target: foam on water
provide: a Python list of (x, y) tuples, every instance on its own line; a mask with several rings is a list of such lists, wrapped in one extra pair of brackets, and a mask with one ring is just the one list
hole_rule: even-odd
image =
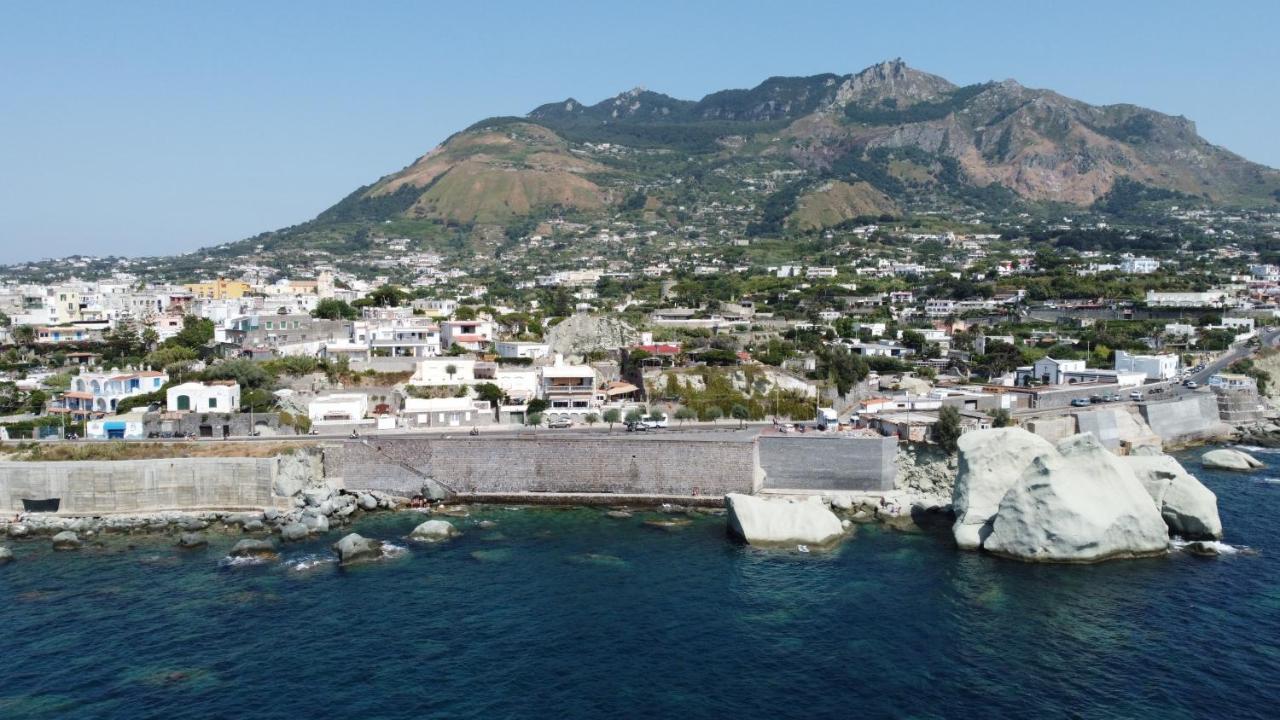
[(337, 558), (331, 555), (309, 554), (286, 561), (284, 565), (293, 571), (308, 571), (329, 564), (333, 564), (337, 562)]
[(219, 560), (220, 567), (238, 567), (267, 564), (272, 559), (256, 556), (241, 556), (235, 557), (229, 556), (225, 556)]

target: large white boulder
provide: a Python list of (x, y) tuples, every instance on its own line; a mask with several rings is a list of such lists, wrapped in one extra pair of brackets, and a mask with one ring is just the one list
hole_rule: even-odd
[(979, 549), (991, 529), (991, 522), (1003, 497), (1038, 456), (1056, 452), (1052, 442), (1020, 428), (998, 428), (964, 433), (959, 439), (959, 467), (952, 498), (952, 507), (956, 517), (952, 532), (960, 549)]
[(801, 499), (784, 498), (766, 499), (749, 495), (732, 493), (724, 496), (731, 530), (747, 542), (754, 545), (827, 544), (837, 540), (845, 533), (840, 520), (817, 495)]
[(444, 520), (434, 519), (423, 522), (415, 527), (410, 534), (411, 539), (424, 542), (439, 542), (447, 540), (460, 534), (457, 528), (449, 522)]
[(1056, 452), (1039, 455), (1002, 499), (990, 533), (983, 544), (984, 549), (1001, 556), (1028, 561), (1059, 562), (1094, 562), (1112, 558), (1149, 556), (1166, 552), (1169, 544), (1168, 532), (1160, 511), (1135, 476), (1092, 435), (1077, 435), (1060, 442)]
[(1154, 501), (1171, 533), (1190, 540), (1221, 539), (1222, 527), (1215, 494), (1185, 470), (1177, 460), (1167, 455), (1141, 455), (1120, 458), (1143, 486)]
[(1221, 448), (1204, 453), (1201, 457), (1201, 463), (1203, 467), (1213, 469), (1220, 469), (1238, 471), (1251, 471), (1263, 467), (1263, 463), (1246, 453), (1235, 449)]

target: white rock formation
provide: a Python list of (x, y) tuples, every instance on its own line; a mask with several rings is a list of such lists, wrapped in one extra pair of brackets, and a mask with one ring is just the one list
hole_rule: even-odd
[(415, 527), (410, 534), (410, 539), (426, 542), (438, 542), (446, 540), (460, 534), (456, 527), (447, 521), (437, 519), (424, 522)]
[(1056, 452), (1053, 444), (1041, 437), (1019, 428), (1000, 428), (964, 433), (959, 439), (959, 466), (952, 498), (952, 507), (957, 519), (952, 531), (960, 549), (978, 549), (991, 530), (991, 520), (995, 515), (1004, 496), (1037, 457)]
[(1204, 453), (1201, 457), (1201, 463), (1203, 467), (1213, 469), (1220, 469), (1238, 471), (1250, 471), (1263, 467), (1263, 463), (1246, 453), (1235, 449), (1221, 448)]
[(1030, 561), (1059, 562), (1094, 562), (1112, 558), (1149, 556), (1166, 552), (1169, 545), (1168, 529), (1151, 497), (1131, 472), (1092, 435), (1077, 435), (1060, 442), (1055, 452), (1039, 455), (1002, 499), (982, 548), (1001, 556)]
[(1189, 540), (1221, 539), (1222, 527), (1217, 506), (1216, 495), (1182, 467), (1175, 458), (1162, 455), (1138, 455), (1120, 458), (1152, 497), (1171, 533)]
[(724, 496), (731, 530), (751, 545), (809, 544), (822, 545), (834, 542), (845, 533), (839, 519), (817, 495), (802, 499), (768, 499), (742, 494), (732, 493)]

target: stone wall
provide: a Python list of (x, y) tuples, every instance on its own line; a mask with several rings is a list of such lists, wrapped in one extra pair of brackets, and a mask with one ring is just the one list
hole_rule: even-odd
[(1207, 393), (1197, 393), (1175, 401), (1140, 404), (1140, 413), (1155, 434), (1168, 444), (1181, 444), (1229, 436), (1230, 428), (1220, 421), (1216, 397)]
[(894, 489), (897, 472), (897, 440), (893, 438), (847, 437), (839, 435), (764, 435), (759, 439), (761, 463), (765, 472), (765, 485), (770, 488), (783, 489), (849, 491), (886, 491)]
[(60, 512), (81, 513), (147, 512), (165, 510), (263, 508), (273, 506), (272, 484), (278, 461), (273, 458), (178, 458), (147, 460), (43, 462), (0, 462), (0, 511), (13, 514), (23, 509), (22, 499), (61, 498)]
[(379, 438), (330, 444), (324, 450), (326, 478), (357, 490), (375, 489), (404, 494), (417, 493), (429, 479), (462, 494), (561, 493), (601, 493), (668, 496), (721, 495), (730, 492), (752, 493), (759, 489), (762, 480), (753, 433), (727, 433), (652, 435), (556, 435), (540, 433), (524, 437)]

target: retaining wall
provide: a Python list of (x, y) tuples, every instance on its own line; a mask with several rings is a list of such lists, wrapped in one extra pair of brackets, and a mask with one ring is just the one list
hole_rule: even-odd
[(1216, 398), (1212, 394), (1198, 393), (1175, 401), (1140, 404), (1140, 413), (1154, 433), (1166, 443), (1177, 444), (1209, 439), (1229, 435), (1231, 429), (1220, 421)]
[(784, 435), (780, 436), (763, 436), (759, 439), (761, 463), (765, 472), (765, 486), (776, 489), (855, 491), (886, 491), (894, 489), (897, 470), (897, 439), (891, 437), (875, 438), (865, 437), (851, 438), (838, 435)]
[(729, 492), (753, 493), (763, 484), (753, 433), (666, 435), (614, 435), (552, 436), (547, 434), (507, 438), (378, 438), (326, 446), (324, 454), (325, 476), (355, 490), (375, 489), (402, 494), (418, 493), (429, 477), (457, 493), (502, 494), (538, 492), (555, 493), (606, 493), (640, 495), (722, 495)]
[(60, 498), (60, 512), (80, 513), (149, 512), (162, 510), (264, 508), (273, 505), (272, 485), (278, 464), (275, 458), (178, 458), (172, 459), (108, 461), (28, 462), (0, 462), (0, 509), (7, 513), (21, 511), (24, 499)]

